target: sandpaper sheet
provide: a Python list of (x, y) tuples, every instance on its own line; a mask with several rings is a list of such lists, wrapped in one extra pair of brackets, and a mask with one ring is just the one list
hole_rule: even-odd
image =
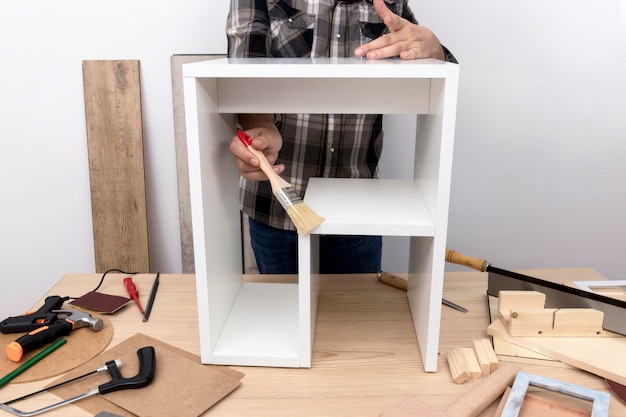
[(92, 291), (70, 302), (70, 304), (81, 308), (106, 314), (112, 314), (124, 306), (132, 300), (130, 298), (95, 292)]
[[(51, 384), (52, 385), (92, 371), (101, 367), (109, 360), (122, 359), (120, 371), (124, 377), (131, 377), (137, 374), (139, 368), (137, 350), (146, 346), (154, 346), (156, 355), (156, 367), (155, 378), (151, 384), (141, 389), (120, 391), (104, 395), (95, 395), (74, 404), (93, 414), (104, 411), (126, 417), (138, 416), (143, 417), (196, 417), (203, 413), (231, 392), (241, 385), (241, 379), (244, 374), (231, 368), (222, 366), (202, 365), (199, 357), (183, 350), (142, 334), (136, 334)], [(53, 390), (53, 394), (65, 399), (87, 392), (111, 380), (107, 371)]]
[[(36, 381), (60, 375), (69, 371), (83, 364), (102, 352), (109, 344), (113, 335), (113, 327), (107, 318), (93, 313), (92, 317), (102, 319), (104, 326), (98, 333), (86, 327), (77, 329), (66, 336), (67, 343), (37, 363), (13, 380), (10, 383), (20, 383)], [(21, 361), (17, 363), (8, 359), (4, 352), (0, 352), (0, 376), (4, 376), (20, 366), (43, 349), (43, 348), (26, 353)], [(5, 346), (24, 334), (22, 333), (0, 334), (0, 346)]]

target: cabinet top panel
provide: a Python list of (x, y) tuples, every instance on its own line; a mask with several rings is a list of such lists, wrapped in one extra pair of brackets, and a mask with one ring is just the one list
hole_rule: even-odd
[(355, 58), (221, 58), (182, 65), (184, 77), (199, 78), (373, 78), (458, 78), (460, 65), (433, 59), (407, 60), (396, 59), (370, 60)]

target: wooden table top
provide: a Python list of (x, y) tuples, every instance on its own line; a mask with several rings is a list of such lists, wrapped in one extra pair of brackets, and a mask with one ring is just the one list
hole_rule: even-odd
[[(463, 384), (457, 384), (452, 381), (445, 353), (457, 347), (471, 347), (474, 341), (489, 337), (486, 331), (489, 322), (486, 291), (488, 274), (473, 271), (445, 273), (444, 298), (469, 309), (467, 314), (443, 305), (438, 366), (437, 373), (424, 373), (405, 292), (380, 282), (375, 274), (322, 276), (311, 369), (252, 367), (233, 367), (245, 374), (241, 386), (203, 415), (236, 417), (325, 416), (374, 417), (408, 397), (417, 397), (437, 409), (444, 410), (477, 384), (477, 380), (470, 380)], [(142, 333), (195, 354), (200, 354), (196, 296), (194, 275), (161, 274), (159, 288), (149, 321), (144, 323), (135, 304), (128, 305), (110, 317), (114, 330), (110, 348), (137, 333)], [(610, 393), (604, 379), (561, 363), (531, 360), (519, 365), (525, 371)], [(100, 280), (102, 274), (67, 274), (45, 295), (65, 295), (76, 297), (94, 289)], [(598, 273), (590, 269), (523, 270), (527, 274), (547, 279), (566, 281), (602, 279)], [(0, 390), (0, 402), (38, 390), (56, 378), (26, 383), (11, 383)], [(109, 274), (98, 291), (108, 294), (126, 296), (120, 276)], [(141, 274), (133, 277), (145, 308), (155, 274)], [(21, 410), (37, 409), (60, 400), (52, 394), (46, 394), (17, 404)], [(49, 416), (82, 417), (91, 415), (74, 404), (43, 414)], [(626, 417), (626, 406), (612, 395), (609, 415)], [(496, 400), (480, 417), (493, 416), (498, 404)], [(0, 416), (11, 414), (0, 410)]]

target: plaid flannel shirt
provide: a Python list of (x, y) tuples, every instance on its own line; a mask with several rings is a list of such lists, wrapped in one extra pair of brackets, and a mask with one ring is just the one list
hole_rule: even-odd
[[(230, 10), (227, 21), (228, 56), (241, 58), (256, 57), (352, 57), (356, 48), (386, 33), (387, 28), (375, 11), (371, 0), (231, 0)], [(286, 168), (282, 175), (303, 197), (309, 178), (314, 177), (357, 178), (372, 178), (377, 176), (377, 168), (382, 149), (383, 136), (382, 127), (382, 115), (346, 114), (281, 114), (275, 116), (276, 124), (283, 138), (283, 144), (277, 163), (283, 163)], [(241, 209), (254, 219), (280, 229), (296, 230), (293, 224), (273, 195), (268, 181), (247, 181), (241, 177)], [(385, 0), (388, 7), (395, 13), (412, 22), (417, 23), (405, 0)], [(444, 48), (447, 61), (456, 62), (453, 56)]]

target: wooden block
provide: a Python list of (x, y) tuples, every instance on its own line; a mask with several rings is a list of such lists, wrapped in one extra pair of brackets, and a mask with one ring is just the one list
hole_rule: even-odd
[(149, 272), (148, 230), (140, 88), (139, 61), (83, 61), (83, 78), (89, 164), (96, 272), (104, 272), (110, 269), (119, 269), (131, 272)]
[(612, 333), (604, 331), (602, 327), (604, 315), (601, 311), (587, 308), (567, 308), (565, 309), (529, 309), (511, 310), (511, 314), (507, 327), (508, 332), (511, 336), (518, 337), (546, 336), (553, 337), (599, 337), (608, 336), (613, 337)]
[(562, 308), (557, 311), (554, 318), (554, 329), (556, 334), (566, 334), (569, 336), (583, 336), (587, 334), (591, 336), (603, 334), (603, 325), (604, 313), (598, 310), (589, 308)]
[(554, 315), (557, 309), (531, 308), (513, 308), (510, 313), (510, 317), (507, 324), (507, 329), (512, 336), (538, 336), (538, 335), (551, 333), (553, 329)]
[(482, 373), (480, 366), (478, 362), (477, 357), (473, 348), (465, 347), (459, 349), (462, 355), (465, 365), (465, 369), (468, 371), (471, 378), (479, 378)]
[[(558, 366), (561, 362), (550, 357), (514, 344), (504, 340), (496, 336), (492, 336), (493, 346), (496, 355), (499, 356), (500, 361), (506, 360), (510, 362), (528, 363), (530, 361), (538, 361), (544, 365), (548, 362), (552, 362)], [(492, 296), (488, 296), (488, 304), (491, 321), (500, 321), (498, 308), (499, 300), (497, 297)]]
[(499, 362), (492, 345), (488, 339), (483, 339), (472, 342), (474, 346), (474, 351), (480, 367), (482, 376), (487, 376), (497, 369)]
[(506, 324), (509, 320), (511, 309), (526, 309), (535, 308), (542, 309), (545, 305), (545, 294), (535, 291), (500, 291), (498, 297), (498, 310), (501, 318)]
[(458, 347), (448, 352), (447, 359), (450, 369), (453, 381), (458, 384), (461, 384), (471, 378), (469, 371), (466, 368), (464, 357)]

